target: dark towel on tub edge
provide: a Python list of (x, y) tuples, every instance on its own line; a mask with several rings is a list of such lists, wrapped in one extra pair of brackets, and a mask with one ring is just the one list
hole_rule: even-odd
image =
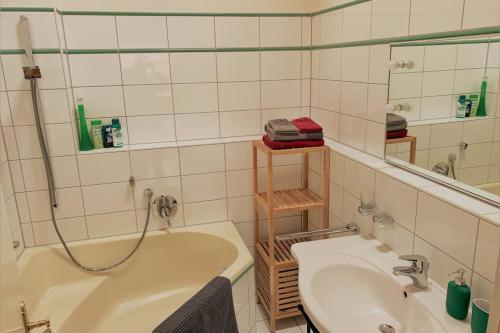
[(153, 333), (238, 333), (232, 295), (232, 290), (230, 280), (224, 277), (218, 276), (212, 280), (164, 321), (153, 330)]

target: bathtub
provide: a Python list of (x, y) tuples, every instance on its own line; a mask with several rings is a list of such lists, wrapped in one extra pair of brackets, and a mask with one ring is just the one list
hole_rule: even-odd
[[(216, 275), (221, 275), (230, 279), (233, 284), (233, 296), (236, 281), (248, 276), (253, 264), (253, 259), (233, 224), (229, 221), (204, 225), (149, 232), (138, 252), (125, 264), (109, 272), (93, 273), (81, 271), (71, 264), (62, 247), (57, 245), (26, 249), (19, 261), (23, 292), (31, 320), (35, 320), (50, 317), (53, 333), (108, 333), (112, 332), (131, 333), (150, 332)], [(130, 251), (137, 239), (137, 234), (70, 243), (71, 248), (80, 261), (88, 265), (104, 265), (115, 261)], [(238, 314), (245, 298), (240, 295), (234, 302)], [(242, 331), (247, 333), (251, 326), (246, 324)], [(246, 301), (250, 298), (248, 286)], [(249, 315), (244, 315), (246, 322)]]
[(500, 182), (496, 182), (492, 183), (488, 183), (476, 186), (479, 188), (485, 191), (489, 192), (498, 196), (500, 196)]

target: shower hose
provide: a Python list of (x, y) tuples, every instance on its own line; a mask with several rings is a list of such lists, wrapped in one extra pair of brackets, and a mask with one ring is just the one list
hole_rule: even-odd
[(110, 265), (101, 267), (91, 267), (81, 264), (73, 254), (63, 237), (57, 224), (54, 210), (57, 206), (55, 188), (54, 178), (46, 141), (43, 133), (41, 117), (38, 107), (37, 84), (37, 80), (32, 78), (33, 79), (29, 79), (30, 83), (32, 97), (33, 107), (35, 115), (35, 119), (39, 141), (45, 168), (48, 186), (51, 216), (54, 229), (68, 256), (74, 265), (85, 271), (94, 272), (101, 272), (110, 270), (124, 263), (133, 256), (143, 242), (150, 221), (151, 205), (151, 199), (154, 192), (150, 189), (146, 189), (144, 193), (147, 199), (147, 216), (145, 225), (141, 235), (131, 252), (120, 260)]

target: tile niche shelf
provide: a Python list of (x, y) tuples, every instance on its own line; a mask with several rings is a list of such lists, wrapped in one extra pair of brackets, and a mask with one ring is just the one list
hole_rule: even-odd
[[(328, 146), (279, 150), (272, 150), (261, 141), (253, 141), (253, 171), (255, 230), (256, 248), (256, 268), (257, 300), (269, 315), (271, 332), (275, 332), (277, 320), (300, 315), (297, 307), (300, 303), (298, 287), (298, 267), (291, 253), (291, 247), (294, 243), (308, 241), (308, 238), (299, 238), (291, 240), (275, 241), (275, 227), (274, 214), (285, 212), (302, 212), (302, 230), (308, 230), (308, 209), (322, 209), (322, 228), (329, 228), (329, 193), (330, 151)], [(303, 187), (299, 188), (279, 190), (273, 190), (273, 156), (296, 154), (302, 155), (303, 165)], [(318, 152), (323, 154), (323, 192), (321, 196), (309, 189), (308, 178), (309, 153)], [(261, 193), (258, 188), (258, 150), (264, 153), (267, 158), (267, 191)], [(261, 240), (259, 226), (259, 207), (266, 211), (268, 240)]]

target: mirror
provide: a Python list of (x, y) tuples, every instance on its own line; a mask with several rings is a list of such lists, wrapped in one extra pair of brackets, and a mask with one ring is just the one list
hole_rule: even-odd
[(391, 44), (390, 76), (387, 117), (385, 156), (387, 161), (450, 186), (454, 187), (492, 203), (500, 204), (500, 35), (484, 36)]

